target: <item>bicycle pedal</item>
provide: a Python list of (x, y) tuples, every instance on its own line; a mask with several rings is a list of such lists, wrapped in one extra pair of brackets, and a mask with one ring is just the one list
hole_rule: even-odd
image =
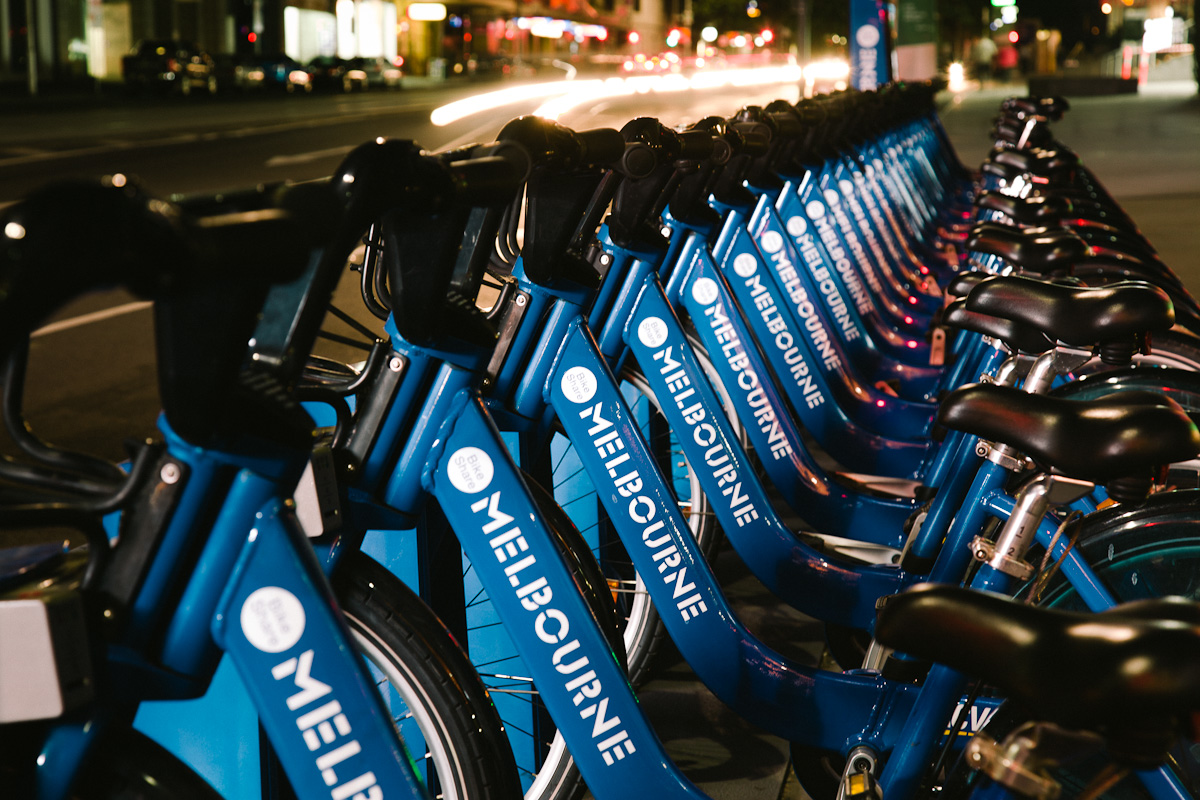
[(844, 776), (840, 796), (843, 800), (882, 800), (882, 790), (878, 783), (870, 772), (857, 772)]

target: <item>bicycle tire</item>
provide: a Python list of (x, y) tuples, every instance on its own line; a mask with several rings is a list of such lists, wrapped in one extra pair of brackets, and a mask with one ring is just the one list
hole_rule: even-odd
[(1176, 401), (1188, 412), (1200, 412), (1200, 371), (1167, 367), (1140, 366), (1099, 372), (1064, 384), (1050, 391), (1051, 396), (1077, 400), (1094, 400), (1117, 392), (1129, 390), (1148, 390), (1158, 392)]
[(420, 774), (433, 796), (450, 800), (519, 800), (522, 796), (516, 766), (493, 702), (473, 666), (438, 618), (408, 587), (364, 553), (351, 553), (334, 575), (333, 584), (348, 626), (383, 695), (395, 722)]
[[(554, 487), (554, 499), (583, 535), (603, 571), (621, 617), (622, 636), (628, 661), (628, 675), (634, 687), (645, 681), (652, 668), (654, 658), (667, 633), (641, 577), (634, 570), (631, 560), (617, 536), (606, 532), (607, 516), (571, 442), (557, 433), (549, 445)], [(676, 439), (659, 410), (659, 404), (637, 364), (627, 364), (617, 376), (621, 391), (633, 415), (656, 456), (683, 511), (689, 528), (706, 557), (710, 556), (717, 542), (719, 527), (708, 509), (708, 502)]]

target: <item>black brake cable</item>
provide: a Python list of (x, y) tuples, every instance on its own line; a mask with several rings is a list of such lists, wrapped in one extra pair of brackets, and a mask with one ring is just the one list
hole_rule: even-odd
[(948, 737), (930, 774), (932, 784), (945, 768), (958, 737), (961, 732), (980, 693), (982, 686), (982, 681), (976, 681), (962, 706)]
[(378, 339), (378, 334), (342, 310), (331, 304), (329, 307), (329, 312), (365, 337), (372, 342)]
[(525, 195), (523, 191), (505, 210), (505, 215), (502, 221), (501, 235), (499, 242), (503, 249), (501, 253), (503, 262), (511, 268), (515, 263), (520, 253), (520, 222), (524, 205)]
[(375, 288), (377, 284), (376, 275), (382, 251), (382, 245), (378, 241), (378, 227), (372, 223), (364, 240), (366, 247), (361, 273), (360, 293), (367, 309), (377, 318), (386, 320), (390, 313), (390, 307), (382, 303), (376, 294)]
[[(1059, 570), (1062, 564), (1075, 547), (1082, 528), (1083, 514), (1078, 510), (1072, 510), (1060, 524), (1044, 552), (1034, 577), (1027, 583), (1028, 593), (1025, 600), (1025, 604), (1032, 604), (1040, 600), (1041, 594)], [(1065, 532), (1070, 537), (1062, 555), (1047, 569), (1055, 547)]]

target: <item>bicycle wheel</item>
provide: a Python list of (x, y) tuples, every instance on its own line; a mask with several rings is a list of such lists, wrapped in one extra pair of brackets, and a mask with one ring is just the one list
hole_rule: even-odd
[[(1117, 506), (1086, 517), (1076, 547), (1101, 581), (1120, 602), (1173, 595), (1200, 601), (1200, 539), (1195, 532), (1200, 513), (1200, 491), (1190, 490), (1156, 494), (1144, 503), (1130, 508)], [(836, 756), (793, 746), (793, 768), (802, 785), (814, 798), (832, 797), (842, 760)], [(1043, 592), (1037, 604), (1066, 610), (1088, 611), (1075, 589), (1059, 573)], [(1200, 794), (1200, 762), (1190, 748), (1181, 744), (1172, 752), (1176, 772), (1193, 795)], [(1102, 759), (1092, 759), (1055, 775), (1064, 785), (1064, 797), (1077, 794), (1103, 764)], [(1136, 779), (1126, 779), (1103, 795), (1107, 798), (1142, 798), (1150, 796)], [(989, 721), (988, 733), (999, 739), (1005, 732)], [(1041, 550), (1035, 547), (1028, 557), (1036, 565), (1041, 558)]]
[(522, 796), (515, 763), (493, 703), (465, 654), (458, 648), (442, 623), (413, 592), (365, 554), (354, 552), (338, 570), (333, 584), (355, 642), (365, 659), (402, 738), (431, 796), (448, 800), (516, 800)]
[[(463, 555), (463, 586), (465, 594), (468, 652), (502, 719), (509, 746), (515, 759), (525, 800), (570, 800), (581, 788), (581, 777), (561, 735), (545, 708), (522, 660), (468, 560)], [(527, 483), (570, 571), (619, 660), (624, 663), (624, 649), (616, 612), (603, 575), (575, 526), (544, 488), (526, 475)]]
[[(1200, 490), (1157, 493), (1144, 503), (1131, 508), (1119, 506), (1089, 515), (1076, 545), (1097, 577), (1120, 602), (1168, 596), (1179, 596), (1200, 602), (1200, 539), (1196, 535), (1197, 521), (1200, 517)], [(1193, 796), (1200, 794), (1200, 754), (1185, 742), (1172, 749), (1173, 769)], [(1038, 600), (1038, 604), (1066, 610), (1087, 611), (1086, 607), (1074, 588), (1060, 576), (1056, 576)], [(1149, 797), (1146, 790), (1136, 779), (1126, 779), (1106, 793), (1104, 797), (1123, 798)], [(1084, 785), (1087, 773), (1064, 772), (1064, 786)]]
[[(555, 499), (582, 534), (600, 565), (617, 606), (627, 658), (630, 681), (635, 686), (646, 678), (657, 650), (666, 632), (647, 590), (609, 519), (573, 444), (564, 435), (556, 434), (548, 446)], [(670, 428), (648, 383), (636, 364), (627, 364), (618, 377), (621, 392), (678, 502), (689, 528), (705, 554), (710, 555), (718, 536), (718, 525), (709, 511), (708, 502), (682, 451), (678, 438)]]

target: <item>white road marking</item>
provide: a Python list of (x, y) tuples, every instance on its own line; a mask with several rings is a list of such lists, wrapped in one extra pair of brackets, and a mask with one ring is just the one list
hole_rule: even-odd
[(149, 301), (135, 301), (66, 319), (48, 324), (36, 330), (30, 336), (34, 338), (82, 326), (88, 324), (150, 308), (153, 304)]
[(352, 150), (355, 146), (342, 146), (328, 149), (288, 155), (277, 155), (270, 158), (265, 162), (265, 166), (270, 168), (287, 166), (319, 160), (324, 158), (344, 156)]

